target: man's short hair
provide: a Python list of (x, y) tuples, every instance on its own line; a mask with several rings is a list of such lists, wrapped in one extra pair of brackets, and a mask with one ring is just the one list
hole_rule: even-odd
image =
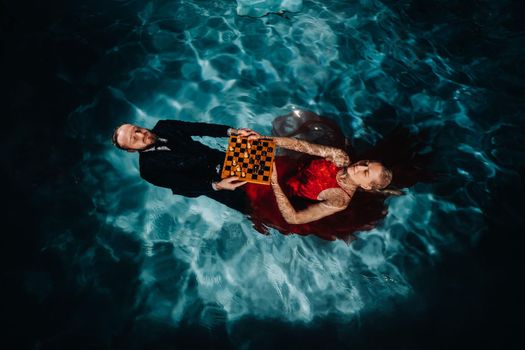
[(121, 124), (115, 128), (112, 137), (112, 141), (113, 145), (119, 149), (123, 150), (127, 150), (127, 148), (121, 146), (118, 142), (118, 130), (125, 124)]

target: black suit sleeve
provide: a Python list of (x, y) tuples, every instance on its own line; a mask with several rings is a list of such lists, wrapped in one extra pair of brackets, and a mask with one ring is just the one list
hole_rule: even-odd
[(227, 137), (227, 131), (230, 127), (225, 125), (197, 122), (187, 122), (176, 120), (160, 120), (157, 125), (162, 128), (168, 132), (172, 134), (181, 134), (185, 135), (189, 137), (194, 136), (202, 136), (223, 137)]
[[(172, 157), (166, 154), (162, 161), (148, 162), (148, 166), (141, 169), (141, 177), (154, 185), (171, 189), (173, 193), (193, 197), (209, 194), (213, 189), (211, 184), (214, 179), (208, 178), (210, 172), (191, 171), (196, 168), (184, 160), (177, 157)], [(192, 161), (199, 162), (195, 157)]]

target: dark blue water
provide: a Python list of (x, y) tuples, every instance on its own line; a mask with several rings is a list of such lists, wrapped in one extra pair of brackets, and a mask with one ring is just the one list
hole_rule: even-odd
[[(490, 346), (513, 348), (520, 340), (523, 286), (519, 264), (525, 142), (522, 117), (525, 109), (524, 33), (519, 3), (508, 1), (232, 1), (65, 1), (52, 4), (1, 2), (3, 104), (5, 120), (2, 170), (7, 177), (7, 218), (4, 233), (2, 317), (6, 334), (22, 348), (54, 349), (59, 348), (184, 348), (188, 347), (260, 349), (295, 346), (310, 348), (425, 348)], [(114, 150), (109, 140), (114, 127), (125, 121), (152, 127), (158, 119), (216, 122), (270, 132), (272, 119), (298, 107), (334, 119), (359, 150), (366, 150), (399, 125), (425, 135), (425, 151), (434, 153), (432, 168), (443, 175), (437, 182), (413, 185), (405, 196), (388, 199), (389, 213), (379, 226), (349, 245), (308, 236), (259, 235), (247, 218), (207, 198), (191, 199), (172, 195), (139, 179), (136, 155)], [(224, 147), (220, 140), (202, 140), (216, 148)]]

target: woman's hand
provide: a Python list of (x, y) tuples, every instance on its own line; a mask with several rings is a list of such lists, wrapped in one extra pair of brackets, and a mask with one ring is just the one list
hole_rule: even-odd
[(346, 152), (340, 149), (334, 149), (334, 151), (329, 154), (325, 157), (325, 159), (332, 162), (338, 167), (344, 167), (349, 165), (350, 161), (349, 157)]
[(248, 128), (238, 128), (240, 129), (236, 129), (235, 133), (239, 136), (243, 137), (247, 137), (251, 140), (253, 136), (253, 139), (260, 138), (261, 136), (260, 134)]
[(249, 136), (248, 135), (248, 140), (252, 141), (262, 139), (270, 139), (272, 138), (256, 133), (257, 132), (253, 132), (256, 134), (253, 134)]

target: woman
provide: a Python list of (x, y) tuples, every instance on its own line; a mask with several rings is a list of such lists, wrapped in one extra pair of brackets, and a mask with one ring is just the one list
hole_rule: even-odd
[[(405, 128), (397, 128), (363, 153), (358, 155), (345, 137), (336, 122), (308, 111), (294, 110), (289, 114), (278, 117), (273, 121), (272, 137), (280, 148), (276, 158), (270, 186), (247, 184), (241, 187), (246, 193), (249, 200), (249, 212), (255, 228), (266, 235), (270, 226), (284, 234), (294, 233), (304, 235), (313, 234), (323, 239), (330, 240), (340, 239), (349, 242), (355, 239), (354, 232), (373, 229), (388, 212), (385, 202), (389, 195), (401, 195), (400, 189), (410, 187), (419, 182), (434, 182), (437, 175), (428, 170), (432, 159), (432, 152), (427, 151), (426, 136), (424, 132), (414, 133)], [(372, 161), (368, 159), (380, 159), (381, 161)]]
[[(392, 179), (392, 172), (376, 161), (362, 160), (349, 165), (350, 161), (345, 151), (332, 147), (310, 143), (306, 141), (287, 137), (271, 137), (278, 147), (322, 158), (323, 159), (314, 159), (298, 167), (293, 176), (289, 176), (289, 168), (292, 163), (290, 157), (277, 157), (275, 162), (271, 180), (271, 188), (275, 197), (275, 201), (281, 215), (286, 223), (296, 225), (313, 222), (346, 209), (358, 188), (367, 191), (376, 191), (384, 188), (389, 185)], [(251, 203), (255, 203), (268, 188), (248, 186), (246, 190)], [(312, 201), (305, 209), (296, 209), (292, 204), (287, 196), (295, 196)], [(284, 176), (277, 176), (282, 169)], [(252, 140), (263, 136), (251, 136)]]
[[(353, 232), (371, 230), (387, 213), (385, 202), (387, 195), (393, 194), (400, 195), (400, 191), (385, 188), (394, 179), (396, 187), (407, 187), (416, 182), (406, 182), (406, 164), (413, 163), (415, 153), (407, 133), (385, 140), (369, 150), (370, 159), (394, 160), (389, 165), (403, 164), (403, 168), (395, 168), (396, 177), (393, 179), (392, 172), (380, 162), (365, 160), (360, 160), (350, 164), (349, 152), (355, 160), (364, 158), (354, 154), (349, 142), (343, 135), (336, 123), (307, 111), (295, 110), (289, 114), (276, 118), (273, 122), (272, 138), (279, 147), (279, 156), (276, 157), (270, 186), (262, 186), (249, 183), (241, 187), (246, 193), (249, 200), (249, 212), (255, 228), (261, 233), (268, 234), (268, 227), (272, 227), (284, 234), (294, 233), (304, 235), (313, 234), (323, 239), (329, 240), (342, 239), (348, 242), (355, 239)], [(374, 153), (375, 148), (381, 151)]]

